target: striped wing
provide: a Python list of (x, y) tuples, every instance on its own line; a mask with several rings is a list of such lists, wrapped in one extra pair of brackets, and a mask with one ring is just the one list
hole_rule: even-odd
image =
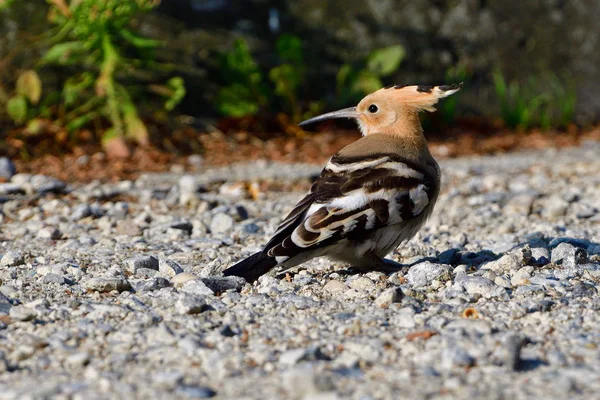
[(435, 196), (436, 184), (435, 177), (429, 175), (413, 163), (395, 155), (374, 155), (366, 159), (354, 160), (337, 156), (332, 158), (312, 187), (310, 192), (289, 214), (265, 248), (269, 256), (275, 257), (282, 262), (305, 251), (311, 250), (337, 242), (343, 239), (358, 240), (366, 238), (378, 229), (412, 219), (422, 214)]

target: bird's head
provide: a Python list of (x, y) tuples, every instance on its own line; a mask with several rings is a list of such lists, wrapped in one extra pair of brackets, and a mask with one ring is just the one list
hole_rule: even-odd
[(422, 131), (418, 116), (419, 111), (435, 111), (434, 105), (442, 98), (452, 95), (461, 89), (463, 83), (450, 85), (434, 86), (389, 86), (376, 91), (363, 98), (356, 107), (351, 107), (321, 115), (302, 122), (301, 126), (328, 119), (339, 118), (355, 118), (363, 135), (368, 135), (372, 133), (385, 133), (403, 135), (420, 132)]

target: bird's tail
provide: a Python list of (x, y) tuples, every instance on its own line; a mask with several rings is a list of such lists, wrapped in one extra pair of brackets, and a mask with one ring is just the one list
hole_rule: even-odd
[(274, 257), (271, 257), (262, 252), (258, 252), (230, 267), (223, 272), (225, 276), (231, 276), (231, 275), (243, 277), (248, 282), (253, 282), (276, 266), (277, 262)]

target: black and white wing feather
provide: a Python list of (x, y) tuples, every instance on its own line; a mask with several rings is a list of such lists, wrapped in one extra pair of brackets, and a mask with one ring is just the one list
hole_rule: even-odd
[(382, 228), (403, 223), (423, 216), (437, 196), (437, 177), (412, 162), (397, 155), (380, 154), (358, 159), (337, 156), (332, 158), (313, 185), (309, 194), (299, 202), (282, 223), (263, 251), (270, 257), (275, 257), (279, 265), (302, 253), (330, 245), (345, 239), (356, 241), (366, 238), (375, 231)]

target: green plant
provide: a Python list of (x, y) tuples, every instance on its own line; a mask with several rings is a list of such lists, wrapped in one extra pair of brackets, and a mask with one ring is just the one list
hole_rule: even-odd
[(573, 121), (576, 103), (576, 93), (571, 79), (567, 76), (563, 79), (553, 74), (547, 74), (540, 77), (530, 77), (524, 84), (514, 81), (508, 83), (501, 72), (497, 71), (493, 73), (494, 89), (499, 102), (501, 115), (506, 126), (512, 129), (516, 128), (524, 130), (537, 126), (546, 129), (553, 127), (561, 128), (565, 127)]
[(216, 100), (217, 107), (223, 115), (234, 117), (243, 117), (257, 114), (262, 110), (268, 109), (273, 112), (284, 112), (291, 117), (293, 122), (298, 122), (319, 112), (322, 106), (321, 102), (302, 102), (299, 97), (299, 92), (306, 80), (305, 73), (304, 57), (301, 40), (296, 36), (288, 34), (282, 34), (276, 42), (276, 50), (280, 64), (266, 71), (262, 70), (255, 61), (246, 42), (242, 39), (236, 39), (232, 50), (223, 54), (221, 64), (221, 72), (223, 79), (227, 84), (219, 90)]
[(255, 115), (262, 107), (268, 103), (269, 93), (268, 87), (264, 82), (262, 72), (253, 58), (248, 45), (244, 39), (237, 39), (234, 43), (232, 50), (222, 55), (220, 71), (223, 79), (230, 84), (221, 88), (217, 95), (216, 101), (217, 107), (222, 114), (234, 117), (241, 117), (251, 115)]
[(396, 45), (372, 51), (359, 65), (354, 66), (347, 64), (342, 65), (338, 71), (336, 78), (337, 97), (340, 103), (346, 104), (360, 100), (363, 96), (376, 90), (383, 87), (382, 78), (390, 75), (397, 70), (405, 55), (405, 49), (400, 45)]
[[(135, 83), (135, 75), (140, 69), (159, 70), (160, 66), (152, 62), (154, 49), (160, 46), (160, 42), (140, 35), (130, 27), (130, 21), (139, 14), (150, 10), (158, 5), (158, 0), (105, 0), (101, 1), (85, 0), (72, 1), (68, 4), (63, 0), (48, 0), (51, 5), (50, 18), (58, 27), (58, 31), (50, 40), (53, 45), (45, 54), (41, 61), (42, 65), (57, 65), (83, 71), (66, 81), (62, 89), (62, 102), (66, 111), (59, 117), (59, 122), (72, 132), (99, 118), (107, 118), (112, 126), (105, 131), (102, 138), (103, 142), (116, 138), (124, 138), (133, 140), (140, 144), (146, 144), (148, 140), (148, 131), (141, 119), (134, 98), (140, 91), (140, 84)], [(167, 100), (166, 108), (171, 108), (182, 98), (180, 89), (176, 96)], [(128, 54), (137, 55), (141, 58), (127, 58)]]
[(156, 7), (160, 0), (47, 0), (50, 6), (48, 18), (56, 27), (47, 33), (38, 46), (46, 48), (35, 69), (42, 70), (48, 66), (58, 67), (71, 77), (61, 81), (57, 90), (50, 89), (42, 97), (42, 82), (36, 71), (30, 70), (21, 73), (17, 82), (14, 95), (7, 101), (6, 108), (8, 113), (17, 124), (27, 124), (30, 131), (37, 131), (34, 127), (42, 125), (35, 118), (40, 117), (54, 120), (55, 124), (73, 132), (94, 122), (95, 126), (102, 127), (101, 121), (109, 121), (110, 127), (102, 131), (101, 141), (104, 145), (113, 139), (128, 139), (144, 145), (148, 143), (148, 131), (140, 116), (138, 105), (148, 97), (145, 92), (157, 94), (161, 97), (166, 111), (171, 111), (185, 97), (185, 85), (180, 77), (172, 77), (163, 85), (146, 83), (160, 80), (171, 74), (171, 68), (154, 61), (156, 50), (162, 42), (142, 36), (131, 27), (131, 22), (135, 17)]

